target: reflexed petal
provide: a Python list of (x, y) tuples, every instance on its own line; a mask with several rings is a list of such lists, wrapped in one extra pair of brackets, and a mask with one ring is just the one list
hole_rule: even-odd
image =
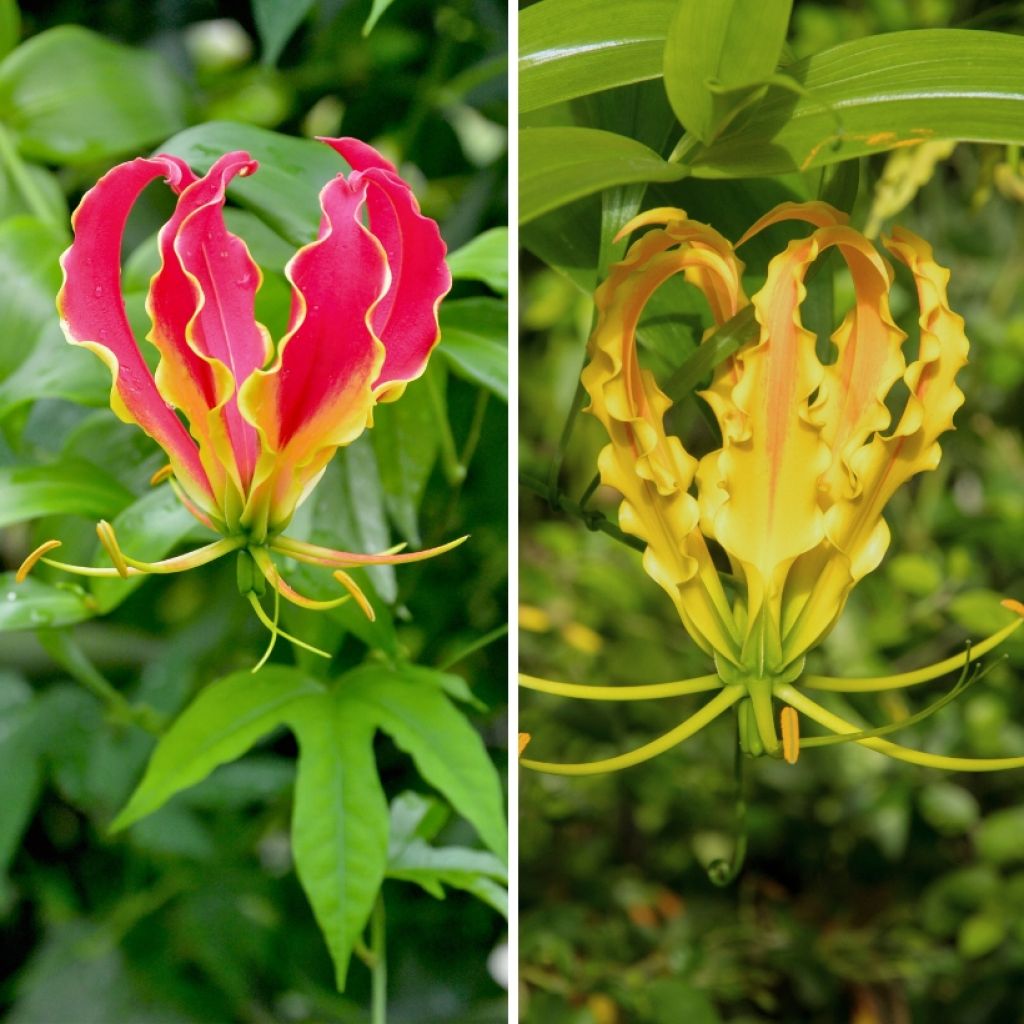
[(385, 249), (391, 278), (388, 290), (374, 311), (371, 321), (375, 333), (385, 345), (386, 358), (374, 386), (377, 393), (388, 391), (401, 393), (401, 385), (423, 373), (429, 355), (439, 338), (437, 315), (438, 304), (451, 287), (451, 276), (445, 261), (446, 247), (435, 221), (420, 214), (418, 204), (410, 188), (398, 175), (394, 167), (369, 146), (357, 139), (321, 139), (342, 155), (355, 171), (349, 180), (354, 184), (365, 180), (370, 229)]
[(151, 159), (136, 159), (113, 168), (87, 193), (72, 219), (76, 239), (62, 257), (64, 281), (57, 300), (63, 326), (69, 342), (91, 349), (108, 365), (114, 378), (110, 406), (123, 421), (137, 423), (166, 451), (183, 486), (203, 509), (211, 506), (211, 488), (193, 440), (166, 401), (144, 361), (127, 320), (121, 288), (120, 256), (124, 229), (130, 210), (145, 187), (162, 175), (174, 190), (179, 192), (195, 180), (187, 165), (176, 157), (162, 156)]
[[(735, 658), (736, 646), (731, 627), (731, 612), (698, 525), (698, 505), (689, 491), (697, 464), (677, 439), (665, 434), (663, 419), (671, 404), (649, 373), (641, 370), (637, 356), (635, 331), (644, 307), (653, 292), (673, 274), (684, 273), (698, 283), (710, 276), (718, 278), (713, 294), (733, 294), (740, 300), (739, 265), (723, 247), (716, 232), (686, 220), (680, 210), (666, 231), (652, 231), (635, 243), (596, 294), (599, 321), (590, 342), (591, 360), (581, 378), (592, 400), (589, 411), (603, 423), (612, 441), (598, 458), (602, 480), (620, 491), (624, 499), (619, 511), (621, 528), (647, 542), (643, 567), (671, 596), (687, 629), (704, 650)], [(736, 310), (720, 310), (725, 317)]]
[(245, 152), (223, 155), (206, 176), (184, 191), (171, 218), (160, 232), (161, 267), (152, 281), (148, 304), (154, 326), (150, 336), (163, 356), (156, 375), (162, 391), (185, 412), (200, 443), (204, 463), (223, 494), (225, 469), (239, 495), (251, 480), (258, 452), (258, 438), (254, 426), (243, 420), (237, 407), (236, 388), (269, 358), (270, 343), (265, 330), (254, 319), (254, 299), (262, 277), (243, 241), (227, 231), (222, 214), (227, 185), (235, 175), (251, 173), (257, 166)]
[(287, 522), (307, 483), (320, 472), (338, 446), (351, 442), (365, 428), (373, 402), (371, 387), (385, 354), (370, 325), (371, 312), (388, 285), (387, 263), (383, 249), (361, 222), (361, 211), (366, 195), (366, 180), (353, 184), (338, 176), (321, 191), (324, 222), (319, 239), (299, 251), (285, 270), (293, 286), (292, 327), (279, 345), (274, 363), (266, 370), (256, 370), (242, 387), (239, 402), (243, 414), (263, 435), (266, 456), (257, 471), (253, 492), (264, 505), (269, 500), (275, 523)]

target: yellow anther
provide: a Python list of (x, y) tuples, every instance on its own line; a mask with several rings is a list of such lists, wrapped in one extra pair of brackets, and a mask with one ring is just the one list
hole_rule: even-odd
[(783, 755), (786, 762), (790, 764), (796, 764), (799, 757), (799, 748), (800, 742), (798, 714), (794, 708), (788, 705), (782, 708), (780, 720), (782, 737)]
[(22, 583), (27, 577), (38, 562), (49, 552), (61, 546), (61, 541), (55, 539), (51, 539), (40, 545), (26, 557), (19, 567), (15, 575), (15, 579), (16, 583)]
[(522, 755), (531, 740), (531, 734), (523, 732), (518, 733), (518, 752), (520, 756)]
[(1013, 599), (1005, 599), (1001, 601), (1001, 605), (1021, 616), (1024, 616), (1024, 604), (1017, 600)]
[(151, 477), (149, 482), (151, 486), (155, 486), (163, 482), (172, 476), (174, 472), (173, 468), (169, 463), (156, 471)]
[(113, 528), (108, 522), (101, 520), (96, 525), (97, 536), (110, 558), (119, 575), (125, 579), (129, 578), (129, 570), (116, 538)]
[(334, 578), (344, 586), (360, 606), (369, 621), (375, 621), (375, 611), (366, 596), (352, 577), (347, 573), (341, 570), (337, 570), (332, 574)]

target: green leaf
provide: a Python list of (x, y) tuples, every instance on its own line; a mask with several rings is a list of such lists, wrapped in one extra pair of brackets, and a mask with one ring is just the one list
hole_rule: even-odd
[(363, 27), (362, 33), (364, 37), (369, 35), (372, 31), (379, 19), (392, 4), (395, 0), (372, 0), (372, 4), (370, 13)]
[(680, 122), (700, 141), (708, 142), (752, 87), (762, 86), (776, 68), (788, 25), (793, 0), (718, 0), (714, 3), (680, 3), (669, 26), (664, 59), (665, 87), (673, 109)]
[(318, 197), (323, 186), (339, 173), (348, 171), (348, 167), (338, 154), (322, 143), (283, 135), (261, 128), (229, 122), (209, 122), (186, 130), (166, 141), (159, 150), (179, 156), (196, 169), (205, 173), (222, 153), (232, 150), (246, 150), (260, 163), (259, 169), (248, 177), (235, 179), (229, 188), (229, 195), (237, 203), (253, 212), (294, 245), (303, 245), (315, 239), (321, 215)]
[(378, 726), (390, 735), (398, 746), (411, 755), (421, 775), (444, 795), (456, 810), (474, 826), (486, 845), (501, 858), (507, 858), (507, 837), (503, 810), (504, 804), (498, 775), (479, 736), (462, 713), (456, 709), (432, 677), (438, 675), (431, 670), (411, 667), (393, 668), (381, 665), (366, 665), (347, 674), (338, 683), (339, 699), (356, 701), (369, 707)]
[(389, 812), (390, 817), (389, 834), (389, 856), (395, 856), (410, 842), (416, 839), (428, 841), (435, 837), (448, 820), (450, 812), (447, 806), (437, 798), (406, 790), (391, 801)]
[[(398, 530), (415, 547), (423, 546), (418, 521), (419, 508), (439, 449), (438, 427), (426, 380), (422, 379), (410, 383), (399, 402), (381, 404), (374, 411), (374, 426), (370, 435), (378, 467), (387, 511)], [(432, 363), (426, 372), (434, 375), (438, 387), (444, 387), (436, 365)]]
[(263, 46), (262, 61), (267, 66), (275, 66), (284, 47), (314, 5), (315, 0), (252, 0), (252, 10), (255, 23)]
[(839, 45), (788, 67), (786, 71), (809, 95), (797, 98), (788, 90), (774, 84), (753, 110), (735, 119), (709, 148), (696, 153), (690, 169), (695, 176), (717, 178), (771, 175), (822, 166), (931, 139), (1024, 144), (1024, 94), (1020, 87), (1020, 69), (1024, 61), (1024, 36), (947, 28), (888, 33)]
[(33, 217), (17, 216), (0, 223), (0, 278), (4, 283), (4, 299), (0, 340), (0, 419), (21, 404), (43, 397), (59, 397), (91, 405), (106, 404), (110, 388), (110, 373), (93, 354), (67, 344), (61, 331), (55, 305), (55, 298), (61, 278), (58, 260), (66, 242)]
[(352, 948), (364, 929), (384, 877), (388, 838), (388, 806), (376, 770), (373, 748), (375, 721), (373, 709), (357, 700), (349, 699), (343, 685), (335, 695), (316, 697), (295, 708), (288, 721), (298, 737), (300, 752), (292, 827), (292, 844), (296, 869), (332, 955), (338, 989), (343, 991)]
[(52, 172), (43, 167), (22, 161), (22, 170), (27, 180), (27, 186), (38, 194), (38, 202), (42, 205), (42, 209), (33, 208), (33, 201), (19, 185), (18, 178), (6, 164), (0, 164), (0, 222), (14, 216), (27, 214), (37, 216), (46, 224), (51, 234), (55, 233), (56, 226), (66, 224), (68, 217), (68, 204), (58, 179)]
[(1024, 860), (1024, 844), (1020, 841), (1024, 831), (1024, 804), (994, 812), (986, 817), (979, 826), (974, 839), (981, 859), (1000, 865)]
[(27, 520), (52, 515), (77, 515), (92, 519), (110, 519), (132, 501), (132, 495), (119, 483), (91, 464), (67, 462), (40, 466), (14, 466), (0, 467), (0, 494), (4, 495), (0, 507), (0, 527)]
[(508, 249), (509, 233), (507, 228), (494, 228), (481, 234), (447, 257), (447, 261), (454, 280), (479, 280), (501, 295), (508, 295)]
[(635, 0), (622, 4), (612, 4), (604, 0), (544, 0), (521, 11), (519, 17), (519, 105), (523, 113), (589, 93), (660, 76), (667, 26), (679, 0)]
[(269, 665), (257, 674), (244, 670), (209, 684), (173, 723), (157, 744), (142, 780), (111, 826), (112, 831), (121, 830), (156, 810), (175, 794), (199, 782), (218, 766), (234, 760), (247, 751), (253, 744), (287, 719), (299, 701), (324, 693), (322, 685), (293, 669)]
[(486, 297), (450, 301), (442, 304), (440, 312), (441, 336), (438, 352), (445, 357), (455, 373), (487, 389), (507, 403), (508, 399), (508, 310), (505, 301)]
[(33, 730), (36, 710), (31, 688), (17, 676), (0, 673), (0, 899), (4, 898), (7, 869), (30, 819), (39, 790), (41, 774), (37, 745)]
[(55, 586), (30, 577), (21, 583), (15, 583), (15, 573), (0, 574), (0, 631), (31, 629), (66, 626), (92, 618), (98, 611), (94, 601), (77, 586), (67, 585)]
[[(131, 557), (147, 561), (155, 561), (166, 557), (188, 535), (198, 528), (199, 524), (177, 498), (171, 488), (165, 485), (151, 491), (135, 501), (114, 518), (112, 523), (122, 550)], [(101, 613), (107, 613), (115, 608), (146, 580), (147, 576), (139, 575), (127, 579), (113, 578), (96, 578), (91, 581), (91, 590)], [(103, 549), (99, 548), (93, 564), (107, 566), (112, 564)]]
[(0, 64), (0, 118), (17, 136), (21, 154), (43, 162), (79, 165), (102, 161), (123, 154), (136, 152), (180, 129), (185, 122), (183, 94), (177, 78), (159, 55), (118, 44), (79, 26), (63, 25), (38, 34), (10, 53)]
[(596, 129), (561, 126), (523, 129), (520, 134), (520, 221), (525, 223), (561, 205), (610, 186), (635, 182), (649, 183), (679, 180), (688, 174), (687, 168), (664, 161), (655, 151), (631, 138)]
[(416, 883), (436, 898), (444, 898), (443, 886), (455, 887), (471, 893), (507, 917), (508, 909), (507, 893), (500, 883), (507, 883), (507, 872), (501, 861), (490, 852), (459, 847), (432, 847), (418, 837), (405, 844), (387, 863), (387, 877)]
[(20, 13), (16, 0), (0, 0), (0, 57), (4, 57), (17, 46), (21, 33)]

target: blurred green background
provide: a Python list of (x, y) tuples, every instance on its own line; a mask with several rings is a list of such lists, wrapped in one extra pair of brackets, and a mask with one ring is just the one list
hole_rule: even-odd
[[(795, 768), (766, 758), (748, 764), (747, 866), (730, 889), (715, 889), (703, 868), (732, 852), (736, 824), (735, 727), (725, 718), (684, 745), (646, 764), (609, 776), (570, 778), (520, 773), (521, 1017), (537, 1024), (848, 1022), (855, 1024), (995, 1024), (1024, 1022), (1024, 773), (946, 775), (901, 764), (849, 744), (804, 752)], [(899, 221), (933, 242), (939, 262), (952, 268), (951, 305), (965, 317), (973, 354), (959, 381), (967, 396), (939, 468), (901, 491), (885, 511), (894, 539), (884, 563), (857, 587), (838, 627), (814, 656), (809, 670), (845, 675), (875, 674), (929, 663), (988, 633), (1001, 621), (998, 597), (1024, 595), (1024, 189), (1005, 148), (959, 145), (935, 170)], [(662, 592), (642, 571), (638, 553), (555, 512), (525, 487), (521, 499), (521, 668), (536, 675), (585, 683), (641, 683), (683, 678), (709, 671)], [(521, 471), (543, 480), (551, 466), (581, 366), (592, 311), (589, 298), (526, 251), (522, 259), (520, 397)], [(628, 750), (668, 730), (697, 705), (695, 698), (620, 705), (567, 700), (522, 691), (520, 728), (533, 734), (529, 755), (542, 761), (588, 761)], [(1024, 639), (1018, 633), (988, 676), (940, 714), (894, 738), (907, 745), (963, 755), (1006, 755), (1024, 752)], [(796, 0), (789, 45), (798, 57), (871, 33), (947, 25), (1024, 32), (1022, 5), (945, 1), (815, 3)], [(820, 174), (772, 181), (686, 182), (649, 192), (644, 206), (677, 205), (735, 239), (758, 215), (792, 194), (817, 195)], [(587, 486), (605, 438), (598, 422), (583, 414), (565, 453), (561, 491), (576, 501)], [(903, 718), (939, 695), (953, 680), (892, 697), (852, 697), (845, 706), (874, 723)], [(673, 318), (645, 358), (662, 372), (673, 366), (673, 346), (700, 335), (693, 315)], [(887, 158), (863, 160), (853, 223), (864, 229)], [(706, 451), (713, 437), (691, 401), (672, 420), (690, 451)], [(904, 326), (916, 316), (906, 285), (898, 283), (893, 307)], [(618, 496), (601, 487), (593, 505), (615, 520)], [(836, 274), (836, 315), (849, 304), (848, 283)], [(745, 251), (754, 278), (765, 265)]]
[[(150, 152), (185, 126), (226, 119), (298, 136), (353, 135), (373, 143), (398, 164), (453, 250), (506, 220), (507, 17), (500, 0), (395, 0), (365, 37), (370, 0), (305, 2), (38, 2), (4, 3), (0, 11), (0, 131), (23, 159), (0, 160), (0, 469), (60, 464), (119, 486), (126, 498), (149, 493), (148, 477), (165, 459), (139, 429), (119, 423), (105, 406), (109, 380), (100, 364), (62, 344), (53, 303), (68, 213), (98, 176), (117, 161)], [(126, 833), (110, 837), (106, 828), (140, 777), (154, 740), (116, 719), (49, 656), (57, 634), (0, 617), (0, 1018), (23, 1023), (368, 1021), (369, 972), (354, 961), (345, 996), (336, 994), (329, 956), (292, 867), (288, 833), (296, 745), (283, 732)], [(380, 415), (377, 429), (337, 458), (296, 525), (341, 543), (382, 547), (403, 539), (419, 548), (469, 532), (473, 540), (438, 561), (370, 574), (368, 586), (394, 610), (377, 623), (409, 658), (431, 666), (452, 660), (480, 703), (472, 716), (500, 767), (505, 759), (507, 656), (500, 632), (506, 616), (506, 412), (497, 375), (489, 387), (436, 354), (429, 373), (458, 451), (445, 452), (443, 432), (422, 380)], [(268, 638), (237, 591), (231, 559), (181, 576), (147, 581), (111, 614), (75, 626), (73, 639), (121, 693), (173, 716), (210, 680), (255, 664)], [(505, 924), (495, 912), (460, 890), (440, 901), (408, 883), (386, 882), (392, 1021), (505, 1021)], [(60, 535), (71, 560), (91, 557), (95, 514), (51, 516), (0, 529), (0, 569), (13, 570), (35, 543)], [(286, 628), (333, 648), (338, 671), (362, 661), (375, 634), (364, 622), (298, 613)], [(451, 299), (471, 303), (462, 334), (501, 353), (505, 334), (501, 302), (483, 282), (459, 281)], [(381, 735), (376, 754), (386, 793), (428, 790), (404, 755)], [(168, 197), (152, 189), (129, 224), (126, 254), (155, 231), (169, 210)], [(293, 252), (250, 215), (233, 211), (259, 253)], [(438, 842), (473, 845), (470, 826), (453, 820)], [(463, 482), (454, 471), (455, 456), (476, 452)], [(159, 514), (178, 524), (182, 515), (169, 500)], [(282, 641), (273, 658), (288, 663), (295, 655)], [(85, 41), (66, 26), (85, 26), (99, 35)], [(68, 580), (43, 569), (38, 577), (68, 588)], [(17, 183), (19, 162), (36, 202)], [(459, 657), (488, 633), (496, 641)], [(210, 539), (193, 525), (191, 541)]]

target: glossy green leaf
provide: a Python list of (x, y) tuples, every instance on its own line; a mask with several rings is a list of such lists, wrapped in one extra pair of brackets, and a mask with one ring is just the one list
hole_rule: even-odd
[(688, 173), (685, 167), (665, 161), (653, 150), (631, 138), (596, 129), (572, 127), (524, 128), (520, 133), (520, 220), (524, 223), (572, 200), (614, 185), (678, 180)]
[(667, 94), (678, 119), (697, 139), (707, 143), (736, 106), (744, 101), (751, 89), (760, 86), (775, 70), (786, 34), (793, 0), (719, 0), (713, 3), (680, 3), (669, 25), (664, 58), (664, 78)]
[(339, 684), (339, 693), (370, 706), (377, 725), (390, 735), (398, 746), (411, 755), (424, 779), (439, 790), (459, 813), (473, 825), (487, 846), (502, 859), (507, 858), (507, 839), (500, 782), (481, 739), (463, 714), (455, 708), (441, 689), (427, 682), (431, 670), (368, 665), (347, 674)]
[(14, 466), (0, 467), (0, 526), (50, 515), (79, 515), (91, 519), (112, 518), (132, 500), (132, 495), (124, 487), (92, 465), (75, 463), (57, 463), (45, 466)]
[(480, 280), (501, 295), (508, 295), (508, 249), (509, 233), (507, 228), (494, 228), (476, 237), (456, 251), (448, 255), (447, 261), (454, 280)]
[(363, 27), (363, 35), (366, 36), (370, 34), (380, 18), (392, 4), (395, 0), (372, 0), (371, 10), (367, 19)]
[(315, 0), (252, 0), (252, 13), (263, 46), (262, 57), (263, 63), (270, 66), (275, 65), (284, 47), (314, 5)]
[(86, 404), (106, 404), (110, 388), (110, 373), (91, 353), (68, 345), (60, 329), (54, 300), (62, 278), (58, 260), (65, 243), (34, 217), (18, 216), (0, 223), (0, 280), (5, 282), (3, 307), (0, 316), (0, 419), (21, 404), (43, 397), (60, 397)]
[(579, 96), (661, 75), (664, 44), (669, 20), (679, 0), (632, 0), (628, 3), (609, 3), (605, 0), (543, 0), (521, 11), (519, 18), (519, 102), (523, 113)]
[(338, 989), (343, 991), (353, 944), (360, 938), (384, 877), (388, 838), (388, 808), (377, 773), (373, 749), (375, 718), (373, 710), (346, 692), (344, 679), (335, 695), (318, 697), (297, 708), (289, 721), (299, 740), (300, 752), (292, 827), (292, 844), (296, 869), (332, 956)]
[(95, 602), (78, 587), (72, 584), (57, 586), (30, 577), (21, 583), (16, 583), (14, 572), (0, 574), (0, 631), (31, 629), (66, 626), (92, 618), (97, 612)]
[(385, 505), (391, 519), (403, 537), (414, 547), (422, 547), (418, 518), (419, 508), (439, 450), (438, 422), (428, 388), (430, 383), (442, 390), (444, 386), (444, 369), (439, 363), (430, 363), (427, 372), (433, 378), (430, 382), (422, 378), (409, 384), (400, 401), (382, 404), (374, 410), (374, 427), (370, 434), (379, 470)]
[(319, 192), (337, 173), (348, 172), (348, 167), (338, 154), (322, 143), (283, 135), (260, 128), (229, 122), (209, 122), (186, 130), (165, 142), (159, 150), (179, 156), (197, 170), (205, 173), (220, 155), (230, 150), (246, 150), (261, 164), (256, 172), (231, 183), (229, 194), (234, 201), (253, 212), (294, 245), (305, 244), (315, 239), (320, 219)]
[(418, 838), (408, 842), (387, 861), (387, 877), (416, 883), (436, 898), (444, 898), (444, 886), (458, 888), (471, 893), (507, 917), (508, 913), (507, 893), (501, 883), (507, 883), (507, 872), (501, 861), (490, 852), (460, 847), (433, 847), (423, 840)]
[[(188, 534), (196, 532), (200, 525), (177, 498), (170, 486), (165, 484), (137, 499), (114, 518), (112, 523), (122, 550), (131, 557), (147, 561), (155, 561), (168, 556)], [(149, 577), (142, 575), (126, 578), (96, 578), (92, 580), (90, 588), (102, 613), (109, 612), (123, 601)], [(94, 564), (108, 566), (112, 564), (103, 548), (98, 548)], [(216, 538), (210, 533), (207, 542)]]
[(244, 670), (209, 684), (173, 723), (157, 744), (141, 781), (127, 804), (111, 825), (112, 831), (123, 829), (159, 808), (176, 793), (201, 781), (220, 765), (235, 760), (260, 739), (287, 719), (299, 701), (323, 694), (322, 685), (293, 669), (269, 665), (257, 674)]
[(697, 177), (764, 176), (811, 168), (933, 139), (956, 139), (981, 142), (1024, 143), (1024, 94), (1020, 70), (1024, 63), (1024, 36), (965, 30), (937, 29), (888, 33), (842, 44), (786, 68), (786, 73), (800, 83), (809, 95), (798, 98), (785, 88), (771, 86), (757, 107), (735, 119), (710, 147), (695, 154), (690, 170)]
[(443, 304), (440, 311), (441, 339), (437, 352), (445, 357), (454, 372), (460, 376), (487, 389), (504, 401), (508, 402), (508, 317), (507, 304), (503, 301), (491, 298), (481, 297), (450, 301)]
[(185, 122), (183, 93), (176, 76), (157, 54), (111, 42), (79, 26), (63, 25), (34, 36), (9, 54), (0, 65), (0, 119), (16, 134), (20, 151), (29, 158), (63, 164), (87, 164), (138, 151), (180, 129)]

